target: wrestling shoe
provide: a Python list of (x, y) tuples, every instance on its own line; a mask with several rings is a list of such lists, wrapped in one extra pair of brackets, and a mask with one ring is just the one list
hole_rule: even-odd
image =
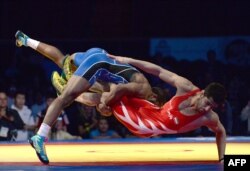
[(51, 76), (51, 81), (53, 86), (56, 90), (57, 91), (57, 95), (60, 95), (62, 92), (67, 83), (67, 81), (63, 78), (61, 77), (57, 71), (54, 71)]
[(63, 71), (65, 75), (67, 81), (68, 80), (69, 80), (73, 74), (76, 69), (75, 65), (73, 64), (72, 63), (72, 62), (69, 55), (67, 55), (64, 60), (63, 63)]
[(19, 30), (18, 30), (15, 35), (16, 41), (16, 46), (20, 47), (23, 46), (27, 46), (27, 40), (29, 37), (25, 34)]
[(34, 135), (36, 136), (31, 137), (28, 141), (35, 150), (38, 157), (40, 161), (44, 164), (49, 164), (49, 160), (47, 156), (44, 144), (46, 140), (46, 138), (38, 135)]
[(67, 80), (66, 77), (66, 76), (63, 70), (62, 69), (61, 75), (60, 75), (63, 80), (64, 78), (65, 82)]

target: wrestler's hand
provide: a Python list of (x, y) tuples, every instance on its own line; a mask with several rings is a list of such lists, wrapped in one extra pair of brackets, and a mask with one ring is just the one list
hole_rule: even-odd
[(111, 54), (107, 54), (107, 56), (119, 62), (124, 64), (128, 64), (129, 62), (130, 58), (127, 57), (117, 56)]
[(96, 107), (97, 111), (98, 111), (102, 114), (100, 115), (107, 116), (111, 116), (112, 115), (112, 111), (110, 107), (105, 105), (104, 103), (99, 103)]

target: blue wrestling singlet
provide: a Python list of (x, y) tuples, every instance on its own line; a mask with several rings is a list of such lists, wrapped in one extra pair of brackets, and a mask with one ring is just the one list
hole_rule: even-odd
[(93, 85), (96, 80), (100, 80), (106, 82), (110, 82), (118, 84), (119, 83), (128, 83), (130, 80), (131, 76), (135, 73), (139, 73), (139, 71), (135, 68), (130, 65), (126, 64), (122, 64), (112, 59), (107, 56), (107, 52), (105, 50), (98, 48), (92, 48), (88, 50), (89, 51), (75, 53), (74, 63), (77, 67), (77, 69), (74, 73), (74, 75), (83, 77), (88, 80), (91, 85)]

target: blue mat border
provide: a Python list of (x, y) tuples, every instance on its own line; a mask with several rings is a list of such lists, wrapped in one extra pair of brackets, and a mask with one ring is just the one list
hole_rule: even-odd
[[(194, 143), (205, 142), (203, 143), (210, 142), (215, 142), (215, 137), (180, 137), (176, 138), (132, 138), (120, 139), (100, 140), (87, 139), (79, 140), (70, 140), (52, 141), (52, 140), (48, 142), (52, 143), (61, 143), (61, 142), (65, 143), (69, 142), (67, 143), (104, 143)], [(250, 137), (242, 136), (233, 136), (231, 137), (227, 137), (227, 142), (236, 142), (240, 143), (249, 142), (250, 144)], [(1, 141), (0, 144), (25, 144), (28, 142), (24, 141)]]

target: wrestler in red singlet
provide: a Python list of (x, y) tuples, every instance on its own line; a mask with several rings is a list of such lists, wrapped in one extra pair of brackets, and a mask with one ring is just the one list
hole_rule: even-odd
[(169, 101), (161, 108), (153, 104), (148, 101), (142, 99), (132, 98), (123, 97), (121, 101), (113, 106), (113, 112), (116, 118), (124, 125), (133, 133), (138, 136), (143, 137), (148, 137), (157, 135), (162, 134), (171, 134), (178, 133), (178, 130), (186, 125), (202, 116), (203, 113), (197, 113), (191, 116), (188, 116), (181, 113), (178, 108), (180, 103), (181, 103), (201, 90), (197, 89), (180, 96), (175, 96)]

